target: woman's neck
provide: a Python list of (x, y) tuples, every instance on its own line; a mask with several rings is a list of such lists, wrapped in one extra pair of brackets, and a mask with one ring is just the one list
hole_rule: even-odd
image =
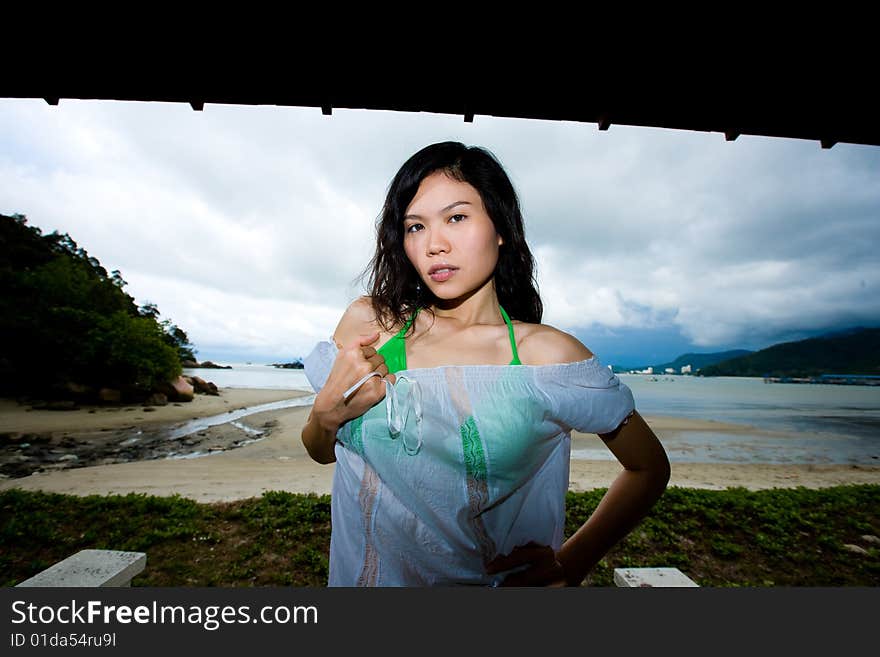
[(499, 302), (494, 285), (495, 281), (491, 280), (486, 284), (469, 294), (454, 300), (437, 300), (432, 304), (431, 309), (435, 317), (453, 322), (463, 328), (468, 326), (504, 323), (499, 310)]

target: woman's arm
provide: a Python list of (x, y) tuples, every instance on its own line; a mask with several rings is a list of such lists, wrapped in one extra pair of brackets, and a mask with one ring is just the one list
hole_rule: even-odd
[(316, 415), (313, 407), (301, 435), (302, 441), (312, 459), (321, 464), (327, 464), (335, 462), (335, 447), (336, 435), (340, 425), (332, 423), (329, 419)]
[(654, 505), (665, 489), (670, 477), (670, 465), (665, 451), (656, 436), (638, 412), (634, 412), (628, 421), (610, 434), (599, 435), (625, 468), (614, 481), (587, 522), (564, 543), (556, 557), (563, 567), (567, 584), (577, 586), (612, 547), (635, 527)]
[(655, 503), (665, 489), (670, 475), (670, 467), (665, 451), (653, 432), (636, 411), (612, 433), (599, 435), (625, 468), (614, 481), (587, 522), (556, 552), (549, 546), (532, 543), (515, 548), (510, 554), (496, 558), (488, 567), (488, 573), (502, 572), (529, 563), (529, 568), (509, 575), (504, 579), (503, 586), (579, 586), (588, 573), (614, 545), (635, 527)]
[[(492, 561), (489, 572), (500, 572), (527, 563), (533, 564), (529, 569), (510, 574), (504, 581), (505, 586), (543, 585), (579, 585), (587, 574), (615, 544), (637, 525), (655, 503), (665, 489), (670, 475), (670, 467), (665, 451), (656, 436), (638, 412), (634, 412), (613, 432), (599, 435), (624, 467), (624, 471), (616, 478), (588, 521), (555, 552), (551, 547), (534, 544), (517, 547), (509, 554)], [(535, 364), (574, 362), (590, 358), (593, 354), (575, 337), (544, 325), (529, 325), (519, 353), (524, 363)]]

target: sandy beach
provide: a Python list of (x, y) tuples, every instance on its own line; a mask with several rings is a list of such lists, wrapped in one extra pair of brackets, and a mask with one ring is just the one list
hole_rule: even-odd
[[(247, 415), (234, 425), (227, 423), (211, 427), (190, 438), (192, 450), (211, 452), (197, 458), (155, 458), (133, 462), (112, 462), (72, 468), (69, 462), (59, 462), (27, 476), (0, 479), (0, 490), (15, 488), (80, 495), (140, 493), (163, 496), (177, 494), (201, 502), (229, 501), (261, 496), (264, 491), (330, 494), (334, 465), (320, 465), (309, 459), (299, 437), (311, 407), (302, 406)], [(138, 406), (114, 408), (99, 407), (68, 411), (34, 411), (11, 400), (0, 400), (0, 432), (6, 450), (16, 450), (15, 443), (40, 437), (60, 446), (99, 439), (110, 445), (135, 429), (147, 432), (260, 404), (308, 395), (301, 391), (223, 388), (219, 397), (199, 396), (191, 403), (158, 407), (148, 413)], [(670, 486), (716, 489), (739, 486), (751, 489), (804, 486), (811, 489), (853, 483), (880, 484), (880, 465), (788, 465), (673, 462)], [(616, 460), (592, 460), (572, 459), (570, 490), (580, 491), (609, 486), (622, 468)], [(660, 439), (687, 431), (742, 432), (749, 429), (738, 425), (681, 418), (649, 417), (645, 418)], [(596, 436), (575, 433), (572, 437), (572, 450), (605, 448)], [(253, 431), (262, 431), (262, 438), (253, 442)], [(63, 447), (54, 451), (63, 456)]]

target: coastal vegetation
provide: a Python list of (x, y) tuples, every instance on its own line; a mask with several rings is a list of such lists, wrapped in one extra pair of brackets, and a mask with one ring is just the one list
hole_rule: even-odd
[(63, 398), (93, 395), (101, 389), (118, 391), (122, 398), (136, 399), (147, 396), (156, 386), (175, 380), (181, 373), (181, 361), (196, 359), (185, 331), (168, 320), (161, 320), (156, 304), (146, 303), (139, 307), (124, 290), (126, 283), (119, 271), (108, 272), (67, 234), (52, 233), (44, 236), (40, 228), (28, 225), (26, 217), (20, 214), (9, 216), (0, 214), (0, 384), (0, 396)]
[(855, 327), (812, 338), (773, 345), (759, 351), (737, 350), (709, 353), (689, 353), (681, 355), (671, 362), (636, 368), (613, 367), (615, 372), (648, 371), (660, 375), (670, 369), (675, 373), (681, 373), (683, 367), (690, 367), (691, 375), (761, 377), (787, 379), (801, 379), (825, 377), (824, 382), (832, 375), (846, 375), (867, 377), (880, 376), (880, 328)]
[[(324, 586), (327, 580), (330, 533), (330, 497), (273, 491), (256, 498), (226, 503), (202, 504), (178, 496), (157, 497), (140, 494), (81, 497), (11, 489), (0, 493), (0, 585), (12, 586), (80, 550), (89, 548), (139, 551), (147, 553), (147, 568), (131, 582), (133, 586)], [(848, 485), (821, 489), (794, 488), (751, 491), (737, 487), (719, 491), (669, 487), (646, 518), (605, 556), (585, 582), (590, 586), (613, 586), (614, 567), (677, 567), (701, 586), (730, 587), (810, 586), (879, 586), (880, 574), (880, 485)], [(583, 493), (568, 492), (566, 534), (571, 535), (591, 514), (607, 490), (603, 488)]]
[(706, 376), (788, 377), (812, 377), (830, 374), (880, 375), (880, 328), (859, 328), (798, 341), (777, 344), (758, 351), (702, 368), (699, 373)]

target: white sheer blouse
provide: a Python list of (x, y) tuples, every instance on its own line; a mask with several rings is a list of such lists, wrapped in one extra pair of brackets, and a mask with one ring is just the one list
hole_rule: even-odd
[[(495, 557), (531, 541), (559, 549), (564, 538), (565, 500), (569, 480), (570, 430), (603, 434), (616, 429), (635, 407), (631, 390), (594, 356), (579, 362), (537, 366), (513, 365), (449, 366), (401, 370), (394, 386), (386, 381), (386, 397), (362, 416), (346, 423), (338, 430), (331, 508), (330, 586), (360, 586), (494, 585), (506, 574), (488, 575), (484, 566)], [(319, 342), (305, 360), (305, 372), (316, 393), (323, 387), (338, 352), (332, 340)]]

